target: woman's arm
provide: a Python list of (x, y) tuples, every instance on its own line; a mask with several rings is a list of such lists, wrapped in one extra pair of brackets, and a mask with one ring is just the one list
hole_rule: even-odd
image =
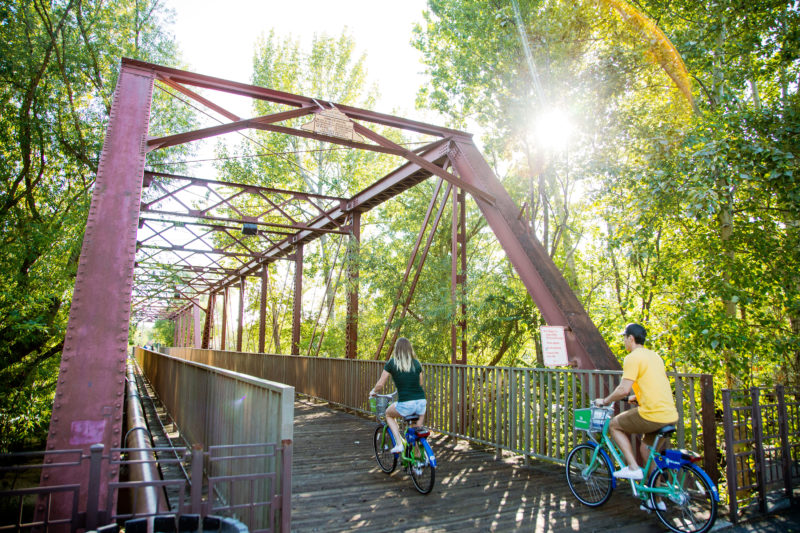
[(389, 372), (383, 370), (381, 375), (378, 381), (370, 392), (370, 396), (376, 394), (376, 391), (383, 388), (383, 387), (390, 376)]

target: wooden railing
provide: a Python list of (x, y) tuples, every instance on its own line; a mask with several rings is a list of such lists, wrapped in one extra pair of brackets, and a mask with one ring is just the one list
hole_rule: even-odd
[[(426, 425), (439, 432), (530, 457), (562, 462), (572, 446), (585, 438), (581, 433), (573, 429), (573, 409), (587, 406), (594, 399), (617, 385), (621, 372), (566, 369), (543, 369), (434, 364), (423, 364), (424, 387), (428, 398)], [(168, 348), (170, 354), (209, 365), (292, 385), (297, 392), (369, 415), (367, 395), (376, 382), (384, 366), (382, 361), (262, 354), (188, 348)], [(709, 375), (671, 373), (680, 418), (675, 446), (695, 449), (704, 454), (706, 469), (714, 479), (718, 480), (713, 383)]]
[(773, 388), (757, 388), (722, 391), (728, 496), (731, 522), (736, 523), (742, 514), (757, 507), (760, 513), (769, 512), (769, 496), (783, 493), (784, 498), (791, 500), (795, 488), (800, 480), (800, 390), (785, 390), (784, 386), (778, 385)]

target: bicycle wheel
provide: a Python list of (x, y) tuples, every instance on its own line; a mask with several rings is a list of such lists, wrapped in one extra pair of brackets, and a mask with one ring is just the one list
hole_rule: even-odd
[(427, 451), (421, 443), (417, 441), (410, 450), (410, 455), (412, 458), (412, 463), (409, 468), (413, 483), (416, 488), (420, 493), (425, 494), (430, 493), (434, 485), (435, 479), (435, 467), (431, 465)]
[(696, 465), (685, 464), (679, 469), (656, 470), (651, 475), (648, 481), (650, 487), (669, 487), (670, 494), (662, 497), (654, 494), (650, 495), (650, 504), (655, 511), (660, 521), (671, 530), (678, 533), (704, 533), (712, 527), (715, 521), (717, 513), (717, 503), (711, 487)]
[(393, 472), (396, 467), (397, 461), (397, 456), (390, 452), (393, 445), (389, 433), (390, 429), (385, 425), (381, 425), (376, 428), (373, 441), (375, 457), (381, 470), (387, 474)]
[(595, 447), (584, 443), (573, 448), (568, 455), (566, 462), (566, 476), (569, 487), (574, 496), (583, 504), (592, 507), (597, 507), (603, 504), (610, 498), (613, 488), (612, 469), (606, 457), (598, 452), (596, 459), (592, 461), (595, 451)]

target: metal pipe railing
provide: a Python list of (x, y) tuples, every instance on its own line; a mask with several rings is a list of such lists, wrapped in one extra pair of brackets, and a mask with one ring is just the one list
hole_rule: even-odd
[[(127, 370), (126, 419), (128, 430), (125, 436), (124, 445), (132, 449), (129, 453), (129, 477), (131, 481), (148, 483), (162, 480), (157, 464), (157, 459), (152, 449), (151, 438), (138, 391), (136, 386), (135, 373), (132, 363), (128, 362)], [(147, 485), (139, 488), (132, 492), (133, 502), (132, 509), (136, 515), (155, 516), (160, 510), (167, 511), (168, 507), (164, 491), (155, 486)]]

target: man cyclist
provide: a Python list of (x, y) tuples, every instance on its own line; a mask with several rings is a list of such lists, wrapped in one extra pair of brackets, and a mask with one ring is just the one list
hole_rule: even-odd
[(648, 446), (652, 446), (657, 430), (667, 425), (675, 424), (679, 418), (663, 361), (657, 353), (644, 347), (646, 336), (646, 329), (638, 324), (632, 323), (625, 326), (624, 335), (625, 348), (629, 353), (625, 358), (623, 364), (623, 374), (620, 384), (607, 397), (595, 399), (595, 405), (602, 406), (626, 398), (632, 402), (636, 402), (638, 406), (617, 415), (610, 421), (609, 430), (615, 442), (624, 456), (627, 466), (613, 473), (614, 477), (635, 480), (642, 480), (644, 474), (637, 461), (630, 438), (630, 434), (645, 434), (640, 450), (645, 457), (649, 454)]

